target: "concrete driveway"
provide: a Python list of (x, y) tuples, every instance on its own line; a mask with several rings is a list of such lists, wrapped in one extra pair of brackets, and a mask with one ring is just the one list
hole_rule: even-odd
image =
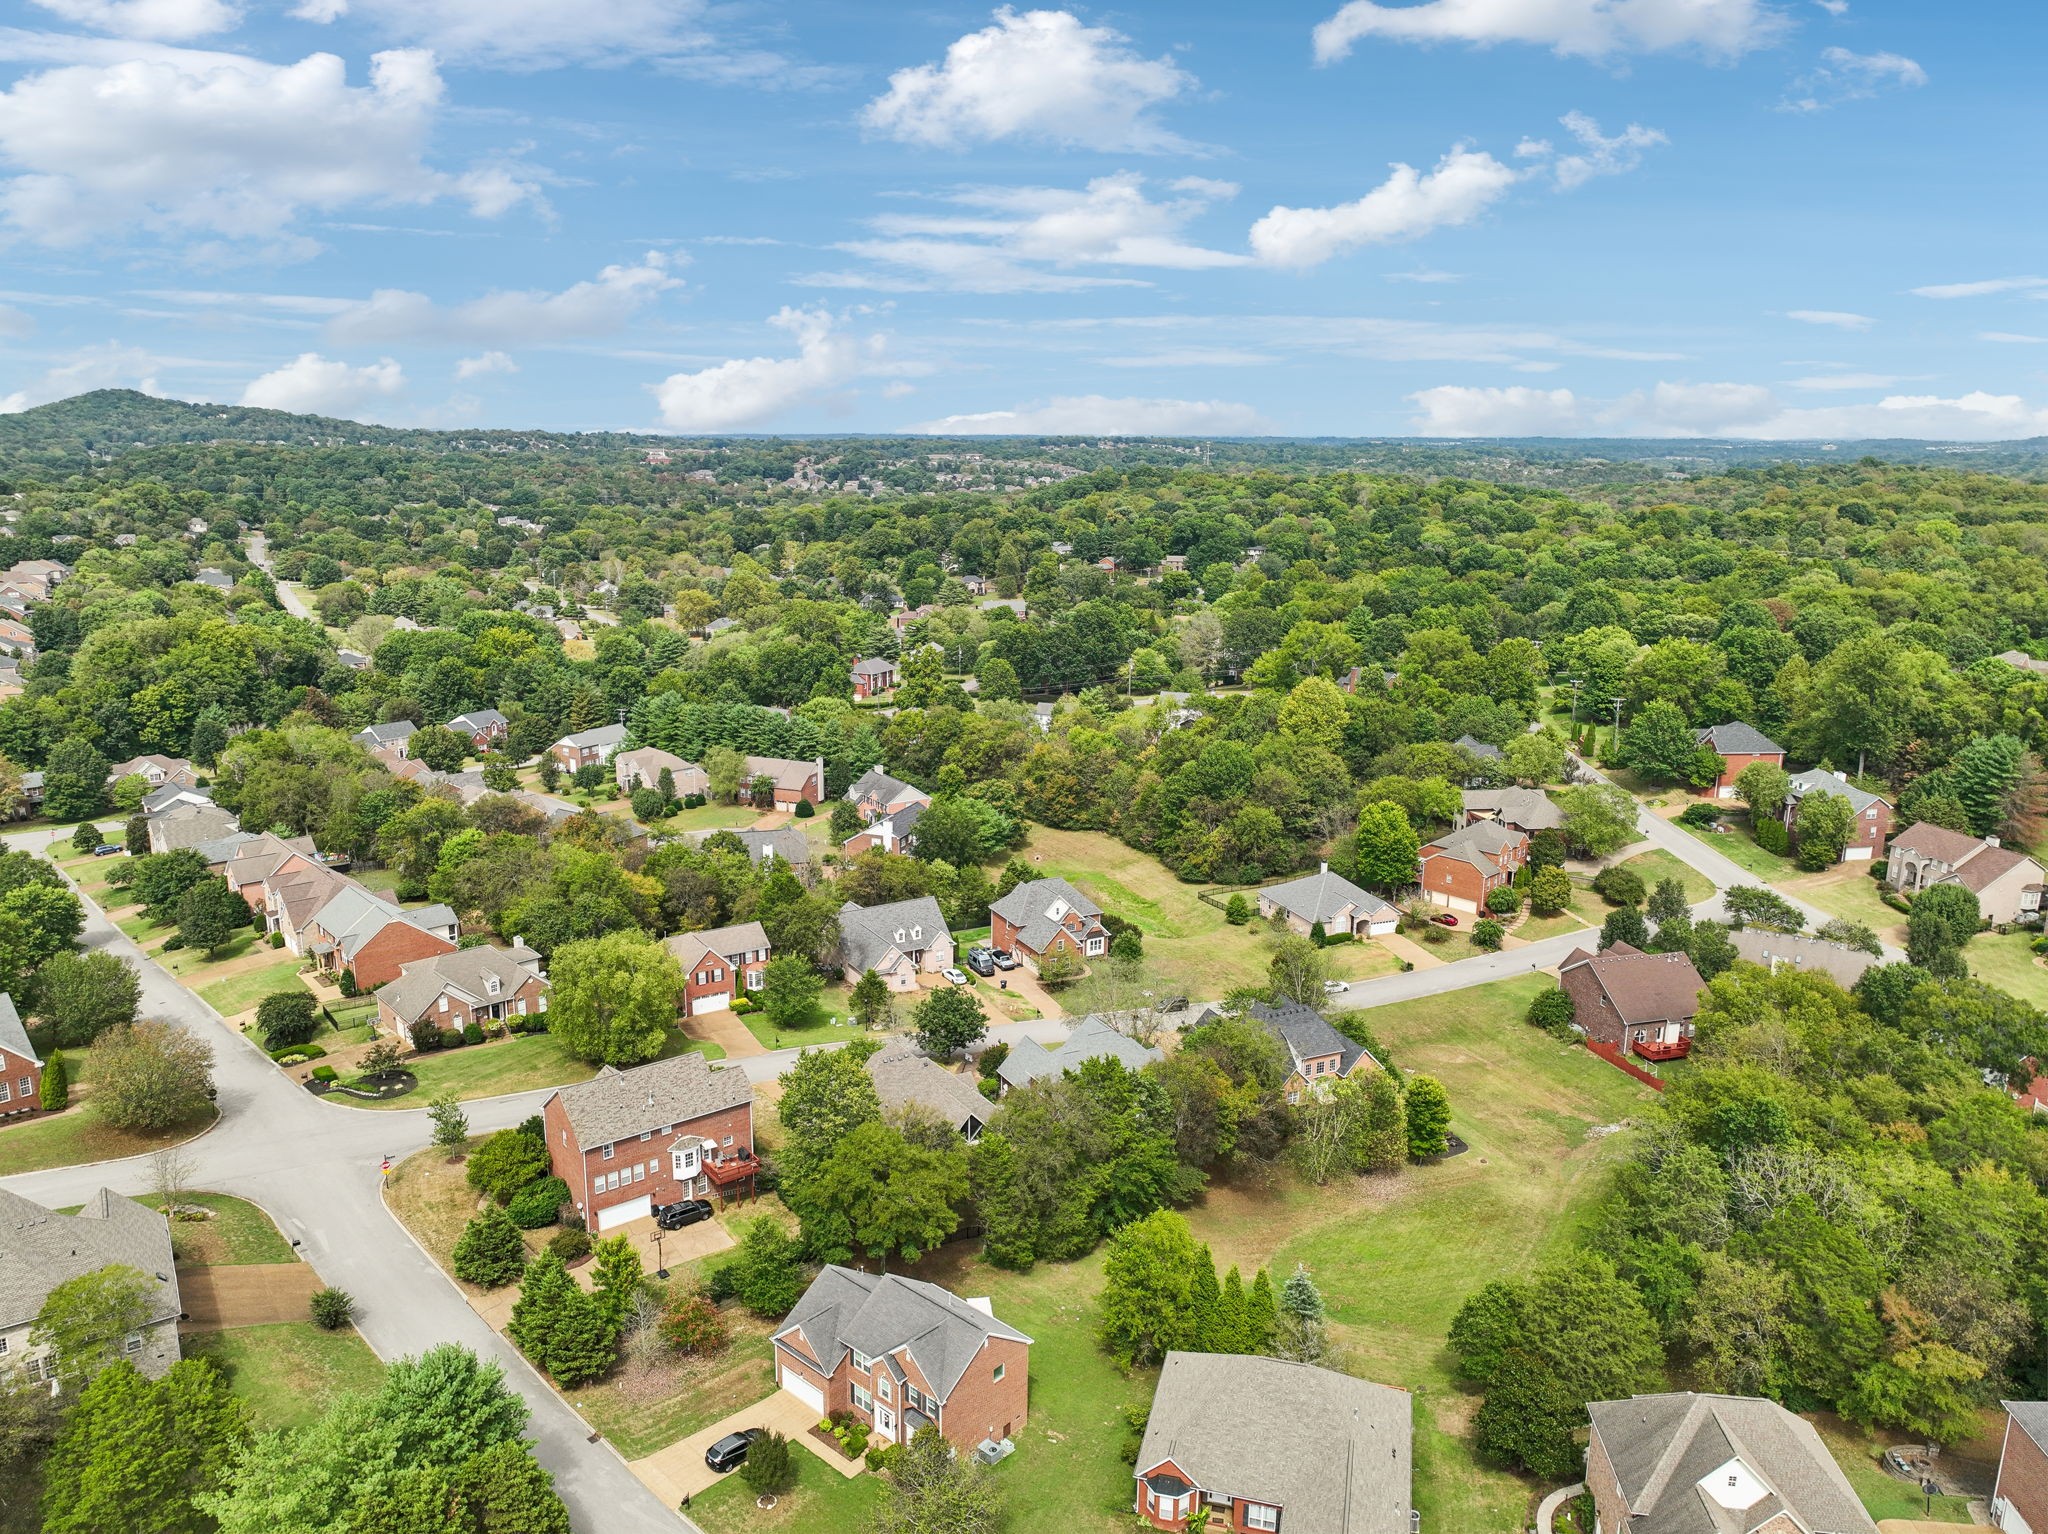
[[(652, 1216), (634, 1220), (605, 1232), (605, 1238), (622, 1234), (628, 1237), (641, 1257), (644, 1268), (652, 1274), (662, 1263), (672, 1267), (736, 1247), (735, 1240), (716, 1217), (673, 1231), (659, 1231)], [(588, 1288), (596, 1264), (587, 1263), (574, 1271), (578, 1281)], [(655, 1237), (658, 1232), (661, 1238), (658, 1263)]]
[(781, 1432), (793, 1445), (800, 1444), (836, 1472), (849, 1479), (864, 1471), (864, 1459), (848, 1459), (827, 1449), (809, 1434), (819, 1419), (808, 1406), (780, 1388), (764, 1400), (647, 1457), (629, 1463), (629, 1468), (666, 1506), (675, 1507), (686, 1497), (701, 1493), (723, 1478), (705, 1464), (705, 1453), (711, 1445), (732, 1432), (757, 1427)]

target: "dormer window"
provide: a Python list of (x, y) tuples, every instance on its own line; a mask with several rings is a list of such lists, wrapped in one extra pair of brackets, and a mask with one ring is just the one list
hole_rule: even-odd
[(921, 940), (922, 934), (921, 925), (915, 925), (910, 930), (910, 936), (913, 941)]
[(1047, 918), (1057, 923), (1063, 921), (1069, 910), (1068, 904), (1062, 899), (1056, 899), (1047, 910)]
[(499, 977), (491, 976), (486, 980), (487, 993), (491, 996), (497, 996), (501, 990), (501, 983)]
[(900, 928), (895, 930), (894, 939), (899, 945), (906, 940), (906, 931)]

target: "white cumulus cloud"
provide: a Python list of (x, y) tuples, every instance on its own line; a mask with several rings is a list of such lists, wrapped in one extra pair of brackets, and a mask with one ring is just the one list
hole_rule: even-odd
[(615, 334), (662, 294), (683, 284), (673, 273), (675, 258), (652, 250), (632, 265), (616, 264), (603, 268), (595, 279), (579, 282), (557, 293), (503, 290), (452, 306), (440, 306), (423, 293), (393, 289), (380, 291), (335, 315), (329, 322), (329, 334), (337, 343), (380, 344), (401, 341), (486, 345), (529, 345)]
[(1414, 4), (1390, 5), (1368, 0), (1352, 0), (1313, 30), (1316, 60), (1327, 63), (1347, 56), (1358, 41), (1373, 38), (1420, 43), (1461, 42), (1479, 46), (1518, 43), (1547, 47), (1559, 55), (1600, 58), (1624, 54), (1692, 50), (1716, 60), (1728, 60), (1776, 40), (1787, 24), (1781, 11), (1762, 0), (1428, 0)]
[(1781, 108), (1811, 114), (1848, 101), (1867, 99), (1888, 88), (1914, 88), (1926, 85), (1928, 77), (1923, 67), (1909, 57), (1889, 52), (1859, 54), (1837, 46), (1824, 49), (1821, 63), (1792, 82)]
[(149, 395), (162, 393), (156, 375), (164, 360), (139, 348), (112, 342), (85, 348), (0, 398), (0, 414), (15, 413), (43, 403), (98, 389), (129, 386)]
[(1525, 386), (1491, 387), (1438, 386), (1409, 395), (1419, 411), (1411, 424), (1415, 434), (1429, 436), (1537, 436), (1573, 434), (1581, 429), (1578, 402), (1570, 389), (1543, 390)]
[(1351, 249), (1418, 238), (1438, 228), (1468, 223), (1480, 216), (1515, 184), (1519, 173), (1488, 154), (1457, 145), (1426, 174), (1403, 162), (1394, 164), (1386, 181), (1355, 201), (1324, 208), (1275, 207), (1252, 226), (1249, 240), (1258, 259), (1271, 265), (1300, 268), (1317, 265)]
[(443, 84), (430, 53), (400, 49), (372, 56), (368, 86), (351, 86), (342, 59), (324, 52), (284, 66), (228, 54), (158, 47), (116, 63), (67, 65), (28, 75), (0, 94), (0, 166), (15, 172), (0, 182), (0, 219), (21, 233), (52, 244), (74, 244), (131, 225), (182, 234), (214, 233), (236, 241), (281, 240), (301, 210), (331, 210), (358, 203), (425, 203), (445, 198), (462, 199), (480, 216), (494, 216), (539, 193), (530, 180), (502, 164), (453, 175), (430, 167), (422, 158), (442, 104)]
[(240, 404), (307, 414), (349, 416), (377, 400), (395, 395), (405, 384), (400, 363), (388, 358), (359, 367), (309, 351), (288, 363), (247, 383)]
[(34, 4), (73, 23), (118, 36), (169, 42), (180, 42), (229, 30), (240, 24), (240, 8), (221, 0), (33, 0)]
[(1572, 111), (1560, 120), (1579, 145), (1578, 150), (1558, 156), (1551, 167), (1559, 188), (1569, 191), (1598, 176), (1626, 173), (1640, 167), (1644, 151), (1670, 142), (1662, 131), (1631, 122), (1617, 136), (1603, 136), (1597, 121), (1582, 112)]
[(1807, 324), (1849, 331), (1865, 331), (1873, 327), (1876, 322), (1872, 317), (1848, 311), (1805, 309), (1787, 311), (1786, 317)]
[(905, 428), (912, 433), (935, 435), (1249, 436), (1272, 434), (1273, 428), (1253, 406), (1232, 402), (1086, 395), (1054, 397), (1012, 409), (951, 415)]
[(511, 356), (502, 350), (490, 350), (475, 356), (458, 359), (454, 374), (459, 381), (496, 374), (508, 374), (519, 372), (517, 364)]
[(873, 131), (908, 142), (947, 148), (1015, 138), (1111, 152), (1158, 152), (1188, 147), (1155, 119), (1154, 109), (1195, 86), (1194, 79), (1168, 58), (1147, 59), (1131, 48), (1125, 35), (1104, 26), (1088, 26), (1064, 9), (1019, 11), (1007, 6), (996, 10), (992, 25), (956, 39), (942, 60), (894, 72), (888, 91), (862, 110), (862, 123)]
[(881, 366), (887, 340), (879, 335), (862, 338), (847, 333), (836, 318), (822, 309), (783, 308), (769, 322), (795, 337), (796, 356), (732, 359), (695, 372), (677, 373), (652, 386), (663, 423), (674, 430), (692, 432), (729, 430), (759, 424), (801, 404), (840, 389)]

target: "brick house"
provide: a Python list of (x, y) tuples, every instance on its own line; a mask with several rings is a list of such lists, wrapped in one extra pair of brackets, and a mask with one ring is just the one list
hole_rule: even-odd
[(1847, 862), (1871, 861), (1883, 855), (1894, 824), (1893, 808), (1889, 802), (1849, 783), (1843, 773), (1814, 769), (1791, 776), (1787, 797), (1781, 811), (1782, 823), (1796, 842), (1796, 815), (1801, 800), (1814, 792), (1834, 793), (1848, 800), (1853, 817), (1842, 859)]
[(892, 690), (897, 684), (896, 670), (893, 661), (878, 657), (870, 657), (855, 661), (850, 669), (850, 678), (854, 697), (858, 700), (869, 699)]
[(505, 737), (509, 729), (509, 719), (496, 709), (482, 709), (461, 714), (447, 722), (446, 728), (469, 742), (473, 753), (480, 754), (493, 750)]
[(854, 983), (872, 969), (893, 992), (910, 993), (919, 989), (919, 975), (937, 973), (955, 963), (955, 946), (941, 908), (932, 896), (863, 908), (849, 901), (839, 909), (840, 935), (839, 959), (844, 978)]
[(773, 784), (773, 808), (791, 809), (800, 800), (815, 806), (824, 802), (826, 774), (824, 759), (804, 761), (750, 755), (745, 758), (738, 796), (741, 802), (753, 804), (753, 782), (763, 777), (771, 779)]
[(883, 817), (871, 821), (844, 843), (841, 850), (843, 858), (853, 858), (870, 849), (878, 849), (887, 853), (908, 852), (914, 843), (916, 825), (929, 805), (920, 798)]
[(769, 939), (760, 922), (747, 922), (719, 928), (673, 935), (663, 944), (684, 968), (686, 982), (680, 1013), (685, 1017), (729, 1009), (735, 996), (760, 988), (772, 953)]
[(1136, 1463), (1134, 1510), (1157, 1530), (1183, 1531), (1197, 1510), (1207, 1509), (1211, 1534), (1411, 1534), (1418, 1525), (1412, 1506), (1413, 1401), (1408, 1392), (1321, 1367), (1273, 1358), (1169, 1352), (1162, 1369)]
[(30, 1333), (48, 1295), (60, 1284), (117, 1264), (134, 1269), (150, 1281), (146, 1317), (139, 1328), (125, 1335), (116, 1354), (151, 1379), (163, 1376), (181, 1357), (177, 1327), (182, 1307), (168, 1224), (158, 1212), (102, 1186), (73, 1214), (59, 1213), (12, 1192), (0, 1189), (0, 1376), (18, 1372), (30, 1386), (54, 1380), (48, 1348), (30, 1343)]
[(584, 766), (608, 762), (623, 742), (627, 732), (624, 725), (612, 724), (569, 734), (554, 743), (549, 749), (558, 766), (565, 772), (572, 774)]
[(1266, 921), (1283, 914), (1289, 929), (1307, 936), (1319, 922), (1327, 935), (1349, 934), (1360, 937), (1389, 935), (1399, 929), (1399, 912), (1392, 905), (1330, 871), (1325, 861), (1318, 874), (1261, 888), (1257, 892), (1258, 915)]
[(2048, 1447), (2048, 1403), (2002, 1401), (2007, 1417), (1991, 1507), (1992, 1524), (2009, 1534), (2048, 1534)]
[(1420, 847), (1418, 854), (1418, 879), (1425, 899), (1453, 910), (1475, 913), (1483, 912), (1488, 893), (1511, 883), (1515, 874), (1528, 860), (1529, 836), (1496, 820), (1481, 820), (1450, 832)]
[(159, 753), (136, 757), (111, 767), (106, 781), (110, 786), (129, 776), (142, 776), (151, 792), (170, 784), (189, 788), (198, 786), (198, 774), (193, 763), (186, 759), (165, 757)]
[(461, 1029), (473, 1023), (491, 1030), (513, 1017), (545, 1014), (549, 987), (539, 953), (517, 943), (508, 948), (478, 946), (403, 965), (399, 977), (377, 989), (376, 1028), (408, 1047), (416, 1043), (415, 1031)]
[[(1263, 1027), (1281, 1043), (1291, 1066), (1282, 1087), (1289, 1104), (1298, 1104), (1305, 1095), (1325, 1095), (1332, 1082), (1381, 1068), (1376, 1057), (1338, 1031), (1312, 1009), (1290, 1000), (1273, 1004), (1251, 1003), (1243, 1014)], [(1198, 1027), (1224, 1014), (1209, 1008), (1193, 1024)]]
[(407, 911), (345, 876), (340, 886), (301, 928), (302, 949), (322, 972), (333, 976), (352, 975), (359, 989), (369, 991), (396, 979), (407, 964), (456, 951), (460, 923), (454, 910), (442, 904)]
[(1976, 837), (1922, 822), (1910, 827), (1890, 844), (1886, 878), (1902, 894), (1912, 895), (1939, 884), (1957, 883), (1977, 894), (1981, 916), (1995, 923), (2039, 922), (2044, 905), (2044, 870), (2034, 858), (2002, 846), (1997, 837)]
[(602, 1233), (651, 1213), (653, 1206), (717, 1192), (722, 1196), (752, 1181), (759, 1165), (754, 1153), (751, 1086), (739, 1068), (713, 1068), (700, 1053), (692, 1052), (623, 1071), (606, 1066), (590, 1081), (556, 1090), (543, 1105), (542, 1115), (552, 1172), (568, 1185), (572, 1202), (594, 1232)]
[(1612, 1534), (1639, 1529), (1705, 1534), (1739, 1530), (1751, 1534), (1876, 1534), (1876, 1526), (1813, 1425), (1774, 1402), (1760, 1398), (1673, 1392), (1588, 1403), (1591, 1430), (1584, 1481), (1595, 1503), (1597, 1529)]
[(1484, 821), (1493, 821), (1532, 836), (1542, 830), (1562, 828), (1563, 814), (1542, 789), (1513, 786), (1501, 788), (1470, 788), (1462, 791), (1463, 824), (1470, 825)]
[(864, 824), (872, 824), (912, 805), (929, 806), (929, 796), (913, 786), (888, 774), (878, 765), (865, 773), (847, 789), (844, 798), (854, 805)]
[(417, 730), (417, 726), (409, 720), (398, 720), (369, 726), (353, 735), (351, 740), (372, 752), (389, 749), (401, 757), (408, 756), (408, 741)]
[(1097, 906), (1063, 878), (1048, 878), (1022, 883), (991, 906), (992, 947), (1013, 953), (1035, 971), (1039, 960), (1051, 953), (1060, 952), (1081, 961), (1106, 955), (1110, 936)]
[(1712, 749), (1724, 759), (1724, 768), (1715, 783), (1703, 791), (1703, 795), (1724, 799), (1734, 797), (1734, 781), (1743, 769), (1755, 762), (1762, 761), (1783, 769), (1785, 756), (1783, 749), (1748, 723), (1730, 722), (1695, 730), (1695, 744)]
[(43, 1065), (28, 1035), (10, 995), (0, 991), (0, 1120), (34, 1116), (41, 1112), (40, 1095)]
[(669, 771), (674, 795), (678, 800), (692, 795), (709, 796), (708, 779), (702, 767), (656, 747), (643, 747), (627, 751), (617, 751), (613, 757), (614, 778), (618, 787), (629, 794), (639, 787), (658, 787), (662, 770)]
[(1704, 983), (1686, 953), (1651, 954), (1619, 941), (1603, 952), (1574, 949), (1559, 966), (1559, 985), (1573, 1000), (1576, 1026), (1590, 1039), (1653, 1060), (1678, 1059), (1690, 1053), (1698, 994)]
[(875, 1275), (832, 1264), (822, 1270), (772, 1339), (778, 1385), (821, 1419), (836, 1411), (849, 1411), (870, 1425), (872, 1443), (905, 1443), (923, 1426), (932, 1425), (962, 1454), (1012, 1438), (1026, 1422), (1030, 1337), (995, 1318), (987, 1299), (964, 1300), (936, 1285), (891, 1274)]

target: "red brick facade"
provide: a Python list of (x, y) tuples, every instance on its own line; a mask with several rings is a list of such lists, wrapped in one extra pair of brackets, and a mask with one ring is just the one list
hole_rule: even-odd
[(1784, 752), (1747, 754), (1739, 753), (1724, 755), (1725, 766), (1720, 776), (1712, 786), (1702, 791), (1704, 796), (1723, 798), (1733, 797), (1735, 780), (1745, 768), (1756, 762), (1763, 761), (1782, 768), (1784, 764)]
[[(473, 1022), (490, 1031), (501, 1027), (507, 1018), (543, 1014), (549, 985), (542, 977), (530, 976), (516, 990), (477, 1004), (451, 988), (443, 988), (438, 1002), (417, 1021), (419, 1029), (461, 1030)], [(380, 998), (376, 1027), (381, 1032), (408, 1044), (412, 1042), (410, 1027)]]
[[(552, 1172), (568, 1185), (572, 1202), (593, 1230), (599, 1229), (599, 1215), (603, 1210), (650, 1195), (655, 1206), (691, 1197), (708, 1197), (716, 1186), (702, 1165), (711, 1162), (725, 1163), (751, 1158), (753, 1145), (752, 1106), (746, 1103), (606, 1146), (580, 1146), (558, 1093), (545, 1103), (543, 1117)], [(684, 1146), (686, 1163), (693, 1158), (700, 1169), (693, 1176), (678, 1176), (675, 1146)], [(716, 1150), (701, 1151), (704, 1140), (715, 1141)]]
[(2016, 1533), (2023, 1526), (2033, 1534), (2048, 1534), (2048, 1455), (2009, 1414), (1992, 1505), (1992, 1516), (1998, 1527)]
[[(393, 920), (360, 947), (350, 965), (358, 990), (371, 991), (397, 978), (405, 965), (455, 951), (456, 945), (407, 921)], [(316, 955), (316, 961), (323, 971), (338, 974), (343, 967), (338, 950)]]
[(1109, 934), (1098, 918), (1086, 917), (1077, 912), (1070, 912), (1041, 950), (1033, 950), (1019, 940), (1019, 927), (1012, 920), (997, 913), (991, 914), (991, 945), (997, 949), (1023, 953), (1037, 959), (1054, 952), (1062, 952), (1084, 963), (1091, 957), (1100, 957), (1107, 952)]
[(41, 1113), (40, 1096), (43, 1066), (39, 1062), (0, 1046), (0, 1119), (13, 1119)]
[[(1146, 1485), (1147, 1478), (1157, 1475), (1170, 1476), (1192, 1487), (1194, 1478), (1170, 1458), (1153, 1466), (1140, 1466), (1137, 1477), (1135, 1511), (1156, 1529), (1178, 1531), (1186, 1530), (1188, 1516), (1208, 1491), (1191, 1490), (1177, 1497), (1158, 1494)], [(1211, 1502), (1208, 1529), (1216, 1534), (1263, 1534), (1277, 1527), (1276, 1519), (1252, 1512), (1263, 1508), (1266, 1515), (1278, 1512), (1271, 1504), (1261, 1504), (1242, 1497), (1230, 1496), (1227, 1507)], [(1251, 1521), (1256, 1515), (1262, 1522)]]
[(1626, 1530), (1630, 1514), (1611, 1463), (1597, 1429), (1591, 1436), (1587, 1454), (1585, 1483), (1594, 1500), (1597, 1528), (1608, 1531)]
[(850, 1353), (842, 1357), (839, 1367), (829, 1376), (805, 1347), (800, 1331), (776, 1339), (775, 1352), (778, 1375), (791, 1374), (822, 1391), (827, 1414), (848, 1410), (893, 1442), (903, 1441), (901, 1413), (907, 1408), (921, 1411), (963, 1455), (987, 1438), (999, 1442), (1021, 1429), (1027, 1416), (1029, 1346), (1014, 1339), (990, 1336), (944, 1401), (934, 1400), (933, 1387), (909, 1352), (899, 1349), (891, 1355), (903, 1369), (908, 1390), (896, 1384), (887, 1366), (876, 1359), (867, 1370), (855, 1370)]
[(768, 955), (763, 950), (759, 957), (736, 965), (728, 956), (707, 955), (688, 972), (680, 1013), (687, 1018), (706, 1011), (728, 1010), (731, 1000), (740, 994), (759, 989), (765, 976)]

